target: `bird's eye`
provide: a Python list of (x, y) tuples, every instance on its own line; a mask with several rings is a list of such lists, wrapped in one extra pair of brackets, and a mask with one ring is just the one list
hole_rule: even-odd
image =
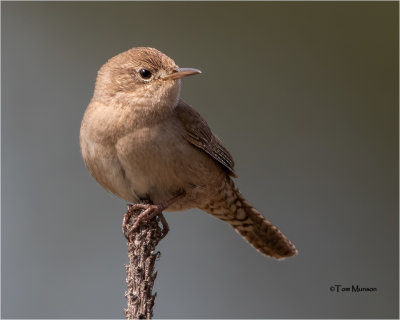
[(143, 68), (139, 70), (140, 75), (142, 78), (147, 80), (151, 78), (152, 74), (151, 71), (150, 71), (146, 69)]

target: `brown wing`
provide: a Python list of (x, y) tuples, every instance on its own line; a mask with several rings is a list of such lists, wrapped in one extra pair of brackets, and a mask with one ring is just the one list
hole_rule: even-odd
[(205, 120), (201, 116), (201, 115), (182, 100), (179, 101), (175, 109), (175, 113), (182, 123), (186, 131), (185, 137), (190, 143), (204, 151), (220, 164), (231, 176), (236, 177), (234, 170), (234, 161), (228, 150), (224, 147), (219, 139), (213, 134)]

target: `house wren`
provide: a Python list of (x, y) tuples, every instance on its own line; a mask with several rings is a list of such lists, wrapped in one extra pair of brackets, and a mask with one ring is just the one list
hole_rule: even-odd
[(295, 255), (297, 251), (292, 243), (272, 224), (247, 202), (237, 189), (232, 179), (235, 175), (232, 156), (212, 132), (204, 119), (192, 108), (180, 98), (181, 78), (200, 73), (197, 69), (179, 68), (171, 58), (153, 48), (137, 47), (122, 53), (112, 58), (99, 69), (93, 96), (83, 118), (80, 131), (80, 142), (82, 155), (86, 165), (92, 175), (105, 189), (143, 209), (142, 219), (148, 219), (164, 211), (176, 211), (194, 208), (199, 208), (228, 223), (245, 239), (263, 254), (279, 259)]

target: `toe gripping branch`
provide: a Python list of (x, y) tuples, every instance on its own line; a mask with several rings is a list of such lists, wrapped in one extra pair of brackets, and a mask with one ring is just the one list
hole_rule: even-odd
[[(157, 216), (163, 227), (162, 232), (161, 239), (165, 237), (169, 231), (169, 227), (167, 222), (165, 218), (162, 213), (165, 209), (178, 200), (185, 196), (185, 192), (183, 191), (178, 194), (169, 200), (157, 205), (145, 203), (132, 204), (128, 204), (128, 210), (125, 214), (123, 220), (122, 227), (122, 231), (126, 239), (130, 241), (132, 234), (136, 232), (139, 228), (141, 224), (154, 218)], [(135, 216), (135, 219), (132, 227), (130, 229), (130, 219)]]
[[(128, 211), (124, 214), (122, 226), (122, 231), (126, 239), (130, 241), (132, 235), (137, 232), (141, 224), (154, 218), (158, 219), (162, 225), (162, 232), (161, 239), (165, 237), (169, 231), (169, 227), (167, 222), (162, 212), (163, 208), (158, 205), (140, 203), (138, 204), (128, 204), (127, 207)], [(133, 227), (130, 222), (131, 218), (134, 218)]]

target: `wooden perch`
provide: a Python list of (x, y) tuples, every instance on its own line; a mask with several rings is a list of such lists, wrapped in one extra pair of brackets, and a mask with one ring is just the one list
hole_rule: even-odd
[[(154, 270), (155, 261), (160, 256), (160, 252), (156, 252), (155, 249), (160, 240), (167, 234), (168, 228), (164, 217), (160, 214), (152, 219), (141, 223), (138, 229), (128, 234), (128, 248), (129, 264), (125, 265), (127, 277), (126, 275), (127, 290), (125, 296), (127, 300), (128, 308), (124, 310), (126, 319), (151, 319), (153, 315), (153, 308), (156, 294), (151, 294), (157, 274)], [(128, 207), (128, 214), (130, 217), (126, 222), (126, 229), (131, 230), (140, 211), (135, 212), (131, 212), (132, 207)], [(160, 221), (163, 225), (163, 228), (160, 227)]]

